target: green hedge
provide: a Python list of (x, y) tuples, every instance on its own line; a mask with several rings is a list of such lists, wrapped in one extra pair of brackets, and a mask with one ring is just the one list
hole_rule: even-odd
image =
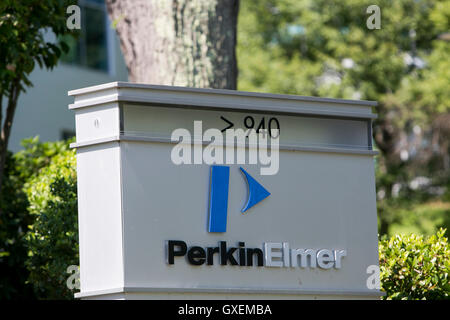
[(4, 174), (4, 182), (0, 198), (0, 300), (7, 299), (32, 299), (37, 297), (33, 287), (29, 282), (29, 272), (26, 266), (29, 251), (28, 244), (25, 238), (29, 226), (34, 224), (35, 216), (31, 215), (28, 209), (30, 205), (27, 195), (24, 191), (24, 186), (40, 173), (42, 169), (47, 167), (55, 156), (69, 150), (69, 143), (65, 141), (40, 143), (38, 137), (22, 140), (23, 150), (14, 154), (8, 153)]
[(380, 263), (380, 275), (382, 288), (386, 293), (385, 299), (449, 299), (450, 289), (449, 277), (450, 267), (450, 246), (446, 237), (444, 237), (445, 229), (440, 229), (437, 234), (427, 238), (417, 235), (395, 235), (389, 239), (380, 241), (379, 245)]
[(76, 169), (76, 159), (74, 150), (65, 150), (52, 158), (48, 166), (43, 168), (37, 175), (26, 184), (24, 189), (27, 195), (29, 203), (28, 211), (34, 218), (33, 224), (29, 226), (29, 230), (25, 237), (28, 251), (28, 257), (26, 264), (29, 271), (29, 281), (33, 286), (38, 297), (49, 299), (73, 299), (73, 292), (67, 288), (66, 282), (68, 277), (67, 268), (71, 265), (79, 265), (78, 252), (77, 196)]

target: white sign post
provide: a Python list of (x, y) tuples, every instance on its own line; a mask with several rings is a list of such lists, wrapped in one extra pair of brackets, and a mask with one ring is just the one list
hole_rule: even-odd
[(378, 252), (374, 165), (371, 132), (374, 102), (254, 93), (224, 90), (199, 89), (115, 82), (68, 92), (76, 101), (68, 107), (75, 111), (78, 187), (81, 291), (75, 297), (86, 299), (110, 299), (225, 298), (282, 299), (379, 298), (381, 294), (377, 286), (368, 286), (368, 271), (378, 267)]

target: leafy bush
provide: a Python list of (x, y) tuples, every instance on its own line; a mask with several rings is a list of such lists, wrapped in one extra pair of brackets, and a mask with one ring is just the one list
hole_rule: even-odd
[(28, 202), (26, 196), (22, 190), (23, 183), (18, 176), (17, 168), (15, 159), (9, 152), (6, 162), (4, 174), (4, 182), (2, 191), (0, 195), (0, 295), (0, 300), (6, 299), (31, 298), (34, 296), (32, 288), (25, 284), (28, 272), (24, 264), (27, 254), (23, 239), (23, 234), (27, 231), (27, 226), (30, 222), (30, 218), (27, 210)]
[(35, 219), (26, 236), (26, 244), (28, 251), (28, 257), (26, 264), (29, 271), (29, 281), (33, 286), (38, 297), (49, 299), (73, 299), (73, 293), (67, 288), (66, 281), (68, 277), (66, 271), (69, 265), (78, 265), (78, 239), (77, 206), (76, 159), (74, 150), (65, 150), (52, 157), (48, 166), (43, 168), (40, 173), (26, 184), (25, 189), (30, 204), (28, 210)]
[(450, 245), (444, 235), (446, 229), (440, 229), (436, 234), (426, 239), (422, 236), (414, 235), (402, 236), (404, 235), (396, 235), (388, 239), (380, 241), (379, 245), (380, 261), (380, 273), (382, 289), (387, 293), (385, 299), (449, 299), (450, 289), (449, 277), (450, 267)]
[(33, 217), (29, 214), (28, 209), (29, 204), (27, 196), (23, 190), (24, 185), (31, 179), (38, 174), (41, 169), (49, 164), (52, 158), (56, 155), (69, 149), (67, 142), (52, 142), (40, 143), (38, 137), (23, 140), (22, 144), (25, 149), (15, 154), (9, 153), (6, 161), (2, 191), (0, 195), (0, 275), (0, 299), (15, 299), (34, 298), (35, 296), (32, 286), (26, 283), (29, 273), (25, 265), (25, 261), (27, 258), (27, 252), (26, 243), (24, 237), (28, 227), (33, 221)]

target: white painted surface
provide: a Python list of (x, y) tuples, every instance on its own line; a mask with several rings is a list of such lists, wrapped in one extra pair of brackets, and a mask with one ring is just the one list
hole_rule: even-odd
[(105, 145), (87, 147), (77, 151), (77, 165), (78, 199), (79, 212), (78, 216), (79, 230), (80, 261), (81, 291), (85, 291), (109, 289), (113, 286), (122, 286), (124, 282), (122, 240), (122, 214), (120, 146), (116, 141)]
[(101, 105), (81, 110), (75, 115), (76, 122), (77, 142), (81, 143), (88, 141), (105, 138), (113, 136), (118, 136), (120, 132), (120, 127), (119, 108), (117, 103), (111, 103), (109, 104)]

